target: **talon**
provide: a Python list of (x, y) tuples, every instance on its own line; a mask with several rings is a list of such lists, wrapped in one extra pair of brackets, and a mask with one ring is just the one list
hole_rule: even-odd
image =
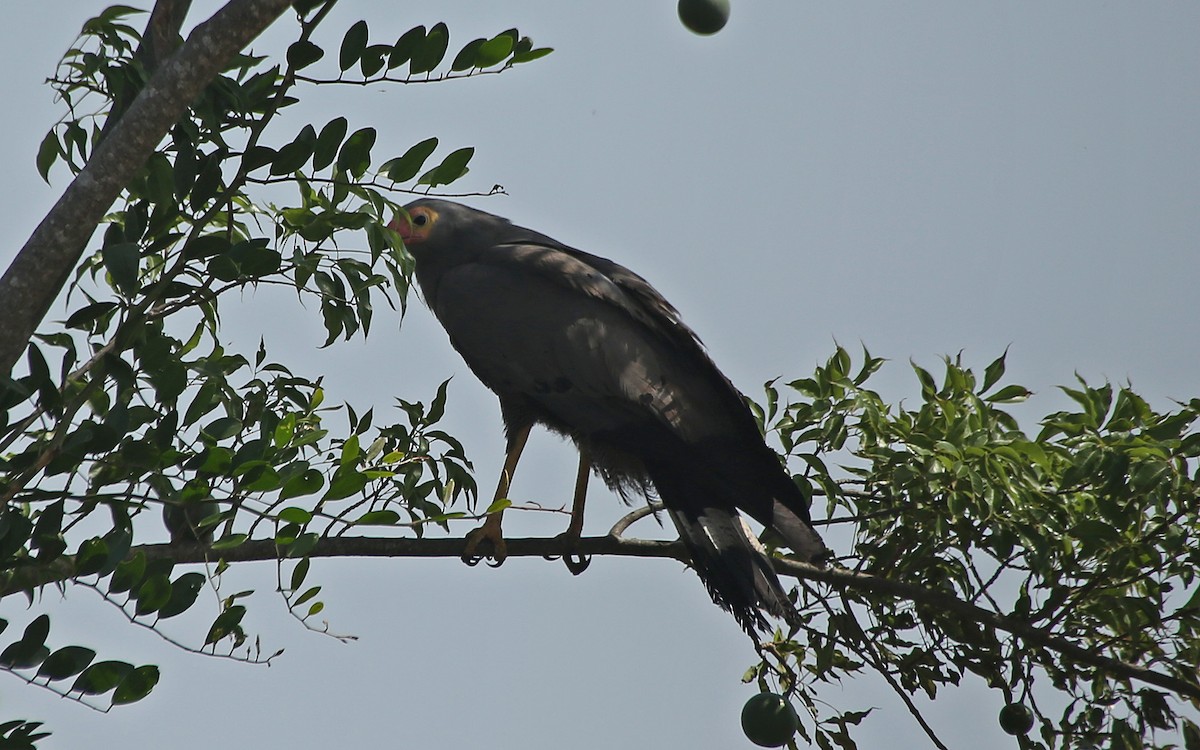
[(502, 535), (500, 523), (494, 520), (499, 516), (490, 516), (484, 524), (468, 533), (466, 537), (466, 544), (461, 560), (469, 566), (476, 566), (480, 561), (487, 560), (490, 567), (499, 567), (505, 560), (507, 556), (507, 547)]
[(566, 550), (563, 555), (543, 556), (549, 560), (561, 558), (572, 575), (578, 575), (585, 571), (590, 564), (591, 560), (589, 556), (581, 555), (574, 552), (579, 540), (579, 533), (569, 530), (554, 538), (560, 541)]
[(591, 561), (591, 557), (582, 555), (569, 555), (563, 557), (563, 561), (570, 572), (574, 575), (579, 575), (585, 571), (589, 566)]

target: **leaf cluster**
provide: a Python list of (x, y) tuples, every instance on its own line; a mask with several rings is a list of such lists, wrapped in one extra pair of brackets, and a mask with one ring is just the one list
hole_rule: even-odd
[[(1036, 435), (1024, 432), (1009, 409), (1032, 394), (1022, 386), (1003, 383), (1005, 356), (990, 362), (980, 378), (958, 358), (946, 360), (941, 378), (913, 364), (920, 395), (912, 405), (891, 406), (867, 384), (884, 362), (866, 352), (857, 368), (841, 347), (813, 376), (785, 384), (797, 400), (789, 403), (774, 382), (767, 384), (766, 404), (755, 409), (782, 449), (807, 467), (795, 481), (813, 497), (823, 497), (829, 514), (854, 521), (853, 548), (840, 562), (852, 570), (907, 583), (993, 612), (1021, 633), (1004, 632), (948, 609), (856, 590), (841, 591), (842, 608), (830, 607), (830, 593), (803, 588), (799, 597), (812, 618), (801, 642), (782, 637), (772, 650), (780, 659), (760, 662), (750, 679), (780, 673), (785, 686), (806, 695), (812, 680), (825, 681), (871, 668), (881, 673), (900, 693), (935, 698), (940, 688), (974, 674), (1003, 695), (1004, 703), (1026, 703), (1037, 715), (1040, 740), (1022, 737), (1022, 747), (1167, 747), (1154, 739), (1158, 730), (1175, 730), (1194, 737), (1196, 725), (1178, 713), (1179, 699), (1197, 707), (1196, 664), (1200, 662), (1200, 553), (1193, 542), (1200, 533), (1199, 399), (1160, 412), (1127, 387), (1088, 385), (1061, 389), (1073, 407), (1045, 416)], [(1085, 662), (1053, 646), (1069, 643), (1123, 664), (1147, 666), (1194, 692), (1173, 696)], [(1037, 702), (1047, 694), (1034, 688), (1039, 676), (1059, 693), (1052, 709)], [(1035, 629), (1043, 638), (1031, 639), (1023, 634)]]
[[(70, 301), (64, 319), (30, 341), (24, 369), (0, 384), (0, 587), (6, 595), (68, 580), (96, 592), (134, 623), (161, 633), (163, 622), (192, 610), (207, 587), (216, 595), (207, 635), (195, 651), (263, 661), (242, 625), (250, 592), (222, 593), (223, 554), (250, 540), (272, 540), (278, 550), (282, 600), (301, 621), (321, 612), (307, 554), (322, 537), (363, 534), (422, 534), (429, 523), (443, 527), (468, 514), (455, 504), (474, 498), (475, 486), (461, 443), (438, 427), (447, 396), (445, 383), (428, 402), (398, 400), (391, 419), (377, 419), (374, 405), (328, 404), (322, 380), (271, 358), (264, 338), (248, 350), (220, 335), (224, 301), (268, 285), (292, 290), (300, 306), (318, 311), (328, 345), (369, 333), (378, 301), (403, 314), (411, 284), (412, 260), (385, 225), (397, 209), (396, 196), (448, 185), (466, 176), (474, 148), (457, 148), (428, 165), (440, 145), (433, 136), (390, 158), (377, 155), (377, 130), (340, 116), (291, 130), (277, 116), (319, 81), (297, 75), (320, 67), (319, 32), (335, 2), (296, 3), (296, 37), (280, 61), (248, 52), (235, 57), (174, 126), (101, 224), (98, 244), (67, 277)], [(60, 170), (75, 176), (156, 71), (128, 6), (114, 6), (86, 22), (50, 82), (68, 110), (41, 142), (35, 166), (47, 182)], [(513, 29), (470, 44), (451, 61), (444, 60), (450, 34), (445, 24), (415, 28), (390, 45), (368, 45), (366, 22), (358, 22), (341, 35), (336, 83), (385, 81), (401, 65), (424, 82), (505, 70), (547, 54)], [(18, 639), (1, 646), (0, 668), (68, 697), (108, 695), (109, 706), (136, 701), (150, 692), (158, 678), (157, 667), (99, 660), (87, 646), (46, 646), (50, 619), (42, 613)], [(170, 560), (146, 558), (137, 545), (164, 540), (211, 549), (206, 570), (174, 574)], [(38, 738), (36, 723), (17, 723), (2, 731), (31, 744)]]

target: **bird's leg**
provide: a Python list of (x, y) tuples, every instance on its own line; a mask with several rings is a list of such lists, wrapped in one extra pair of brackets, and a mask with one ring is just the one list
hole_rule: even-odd
[[(501, 529), (503, 509), (489, 514), (482, 525), (467, 534), (462, 560), (472, 567), (485, 557), (490, 557), (495, 561), (492, 567), (497, 567), (504, 562), (507, 552)], [(507, 454), (493, 500), (493, 504), (507, 497), (515, 470), (531, 429), (531, 424), (518, 429), (508, 440)], [(485, 542), (490, 543), (491, 553), (477, 554), (477, 550)]]
[(563, 560), (569, 571), (574, 575), (580, 575), (590, 564), (590, 558), (573, 552), (581, 536), (586, 495), (591, 466), (590, 457), (586, 449), (580, 447), (580, 458), (574, 493), (570, 524), (566, 531), (557, 537), (564, 542), (564, 548), (569, 551), (564, 553)]

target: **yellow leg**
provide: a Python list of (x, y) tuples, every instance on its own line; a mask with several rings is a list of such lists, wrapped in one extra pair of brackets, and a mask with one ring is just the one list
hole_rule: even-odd
[(591, 466), (590, 457), (586, 450), (581, 448), (570, 522), (568, 528), (559, 538), (563, 540), (569, 551), (564, 553), (563, 558), (565, 565), (573, 575), (580, 575), (590, 564), (590, 558), (574, 553), (572, 548), (577, 544), (582, 532), (585, 502)]
[(583, 518), (588, 482), (590, 475), (591, 464), (590, 457), (586, 450), (581, 449), (572, 508), (571, 519), (566, 534), (577, 538), (581, 535), (583, 524)]
[[(466, 535), (466, 545), (462, 558), (468, 565), (475, 565), (486, 556), (495, 562), (489, 564), (495, 567), (503, 563), (507, 555), (506, 546), (502, 533), (502, 523), (503, 509), (488, 515), (483, 524)], [(492, 504), (507, 497), (516, 467), (532, 427), (531, 425), (520, 429), (510, 437), (506, 457)], [(480, 555), (477, 551), (484, 542), (491, 544), (491, 550)]]

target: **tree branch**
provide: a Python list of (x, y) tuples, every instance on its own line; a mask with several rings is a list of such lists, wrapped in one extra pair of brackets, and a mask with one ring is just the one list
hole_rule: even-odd
[[(1200, 685), (1100, 654), (1019, 620), (981, 608), (953, 596), (917, 586), (843, 568), (826, 568), (802, 562), (777, 558), (772, 560), (777, 573), (824, 583), (843, 590), (850, 588), (894, 597), (963, 616), (968, 619), (1012, 634), (1027, 642), (1057, 652), (1071, 661), (1099, 668), (1115, 676), (1158, 686), (1195, 701), (1200, 700)], [(668, 558), (690, 564), (690, 557), (682, 542), (627, 538), (611, 535), (581, 538), (566, 550), (560, 538), (515, 538), (506, 540), (508, 557), (550, 557), (566, 553), (593, 556)], [(389, 557), (461, 558), (466, 549), (466, 538), (411, 538), (339, 537), (320, 539), (307, 556), (314, 558), (345, 557)], [(141, 553), (149, 560), (169, 560), (176, 564), (206, 563), (220, 559), (230, 563), (277, 560), (283, 551), (271, 539), (247, 541), (233, 548), (218, 550), (196, 542), (161, 543), (133, 547), (130, 556)], [(75, 575), (73, 557), (63, 556), (46, 565), (33, 564), (10, 571), (10, 577), (0, 588), (0, 598), (46, 585), (66, 582)]]
[(779, 573), (826, 583), (842, 588), (853, 588), (879, 594), (884, 594), (960, 615), (972, 621), (1010, 633), (1029, 643), (1057, 652), (1074, 662), (1096, 667), (1117, 676), (1158, 686), (1200, 702), (1200, 684), (1179, 679), (1150, 669), (1111, 658), (1057, 636), (1020, 620), (993, 612), (950, 595), (913, 585), (843, 568), (823, 568), (797, 561), (774, 559), (774, 566)]
[(127, 184), (135, 176), (173, 124), (183, 116), (188, 107), (236, 53), (246, 46), (290, 6), (290, 0), (232, 0), (194, 31), (178, 51), (164, 61), (118, 123), (96, 148), (91, 158), (29, 238), (0, 281), (0, 375), (8, 375), (77, 263), (91, 234)]

